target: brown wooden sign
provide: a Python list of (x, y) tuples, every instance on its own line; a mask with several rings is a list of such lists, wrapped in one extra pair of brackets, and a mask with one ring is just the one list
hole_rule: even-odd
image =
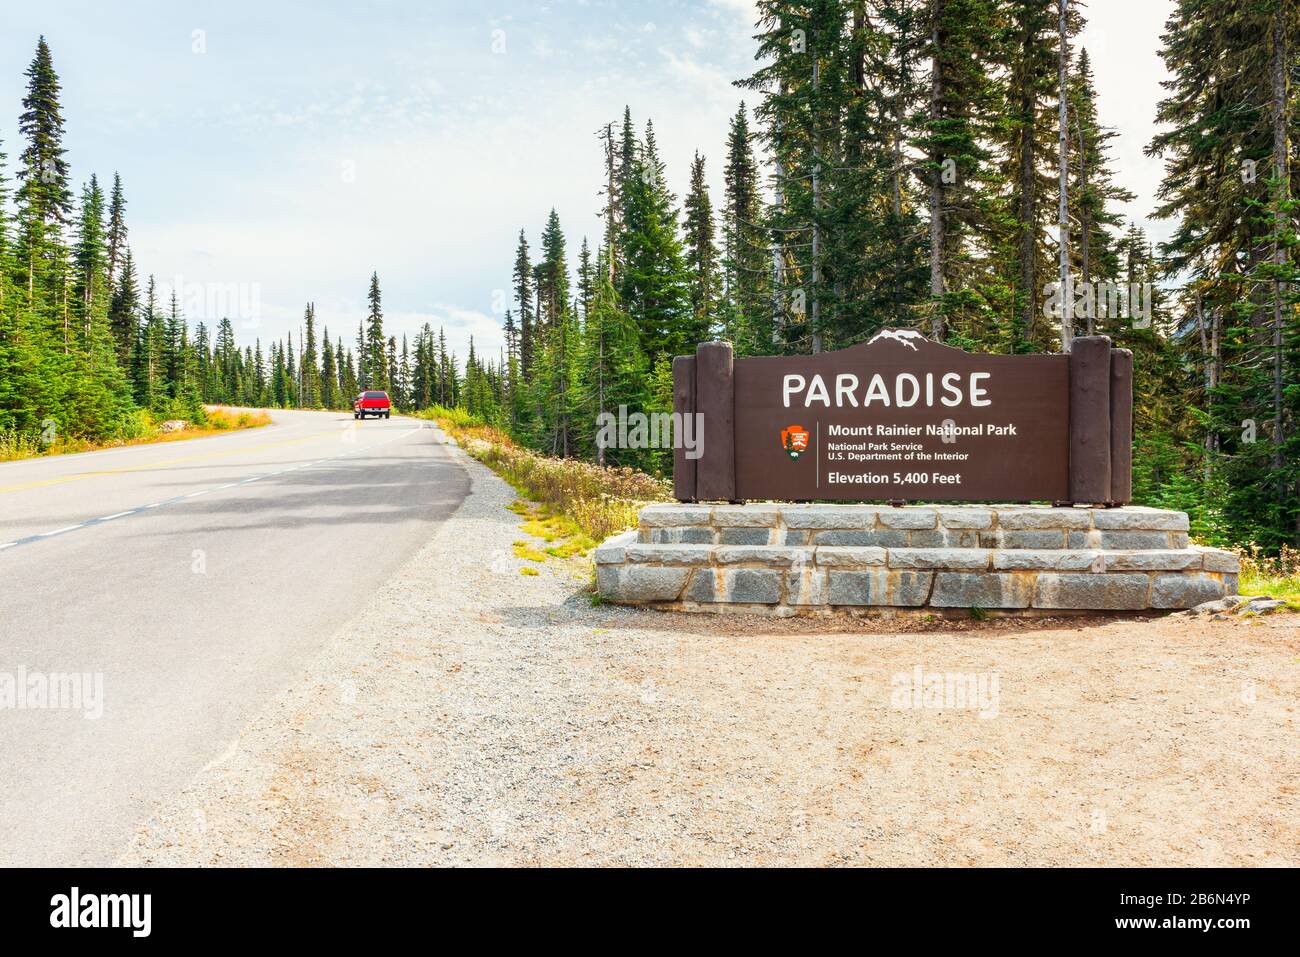
[(734, 358), (729, 343), (701, 343), (694, 357), (678, 357), (674, 363), (674, 412), (702, 416), (702, 454), (694, 461), (678, 448), (675, 457), (675, 487), (678, 500), (1033, 501), (1120, 504), (1130, 500), (1132, 356), (1126, 350), (1113, 350), (1106, 337), (1078, 337), (1069, 355), (977, 355), (936, 343), (911, 330), (884, 330), (868, 341), (840, 351), (808, 356)]

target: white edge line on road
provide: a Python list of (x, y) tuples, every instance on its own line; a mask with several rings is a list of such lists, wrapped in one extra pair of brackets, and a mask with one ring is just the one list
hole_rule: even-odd
[(0, 544), (0, 550), (1, 550), (17, 546), (17, 542), (10, 542), (8, 543)]
[(130, 509), (102, 517), (95, 521), (106, 522), (131, 514), (138, 510), (134, 509)]
[(46, 532), (40, 533), (40, 537), (49, 537), (78, 529), (84, 527), (85, 522)]

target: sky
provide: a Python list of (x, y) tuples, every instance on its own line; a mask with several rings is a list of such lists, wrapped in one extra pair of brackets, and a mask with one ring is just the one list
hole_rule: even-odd
[[(66, 144), (76, 190), (94, 173), (106, 184), (120, 172), (126, 196), (130, 245), (141, 272), (156, 275), (163, 298), (175, 287), (190, 322), (231, 316), (240, 345), (297, 334), (308, 300), (332, 337), (354, 341), (372, 270), (380, 275), (387, 332), (412, 335), (426, 322), (445, 327), (449, 344), (463, 359), (472, 336), (478, 351), (497, 355), (517, 235), (523, 227), (533, 248), (553, 206), (568, 236), (571, 265), (584, 235), (598, 244), (603, 156), (596, 132), (630, 108), (639, 127), (651, 117), (673, 190), (684, 196), (694, 150), (706, 155), (714, 201), (720, 204), (727, 123), (740, 102), (754, 97), (732, 84), (754, 68), (752, 0), (552, 0), (548, 3), (424, 0), (133, 2), (123, 3), (0, 0), (5, 8), (0, 43), (0, 150), (14, 163), (21, 96), (38, 35), (46, 35), (61, 80)], [(1102, 121), (1119, 132), (1113, 148), (1120, 182), (1138, 195), (1122, 212), (1143, 222), (1152, 207), (1161, 164), (1144, 156), (1163, 72), (1158, 37), (1174, 0), (1091, 0), (1083, 42), (1093, 59)], [(1170, 224), (1149, 227), (1156, 240), (1168, 234)]]

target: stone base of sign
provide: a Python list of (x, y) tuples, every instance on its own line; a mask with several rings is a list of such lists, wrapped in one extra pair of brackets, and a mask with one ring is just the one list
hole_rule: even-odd
[(1236, 593), (1239, 563), (1231, 552), (1189, 545), (1185, 513), (1137, 507), (1101, 508), (1020, 506), (726, 505), (663, 504), (644, 507), (637, 529), (609, 538), (595, 551), (598, 591), (607, 601), (689, 611), (765, 613), (783, 615), (899, 609), (968, 610), (1037, 614), (1071, 611), (1128, 611), (1185, 609)]

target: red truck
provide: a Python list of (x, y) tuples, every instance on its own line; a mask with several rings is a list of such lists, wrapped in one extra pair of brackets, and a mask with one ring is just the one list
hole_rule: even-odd
[(380, 390), (369, 390), (358, 395), (353, 403), (354, 413), (354, 419), (363, 419), (370, 415), (387, 418), (391, 418), (391, 405), (387, 392)]

